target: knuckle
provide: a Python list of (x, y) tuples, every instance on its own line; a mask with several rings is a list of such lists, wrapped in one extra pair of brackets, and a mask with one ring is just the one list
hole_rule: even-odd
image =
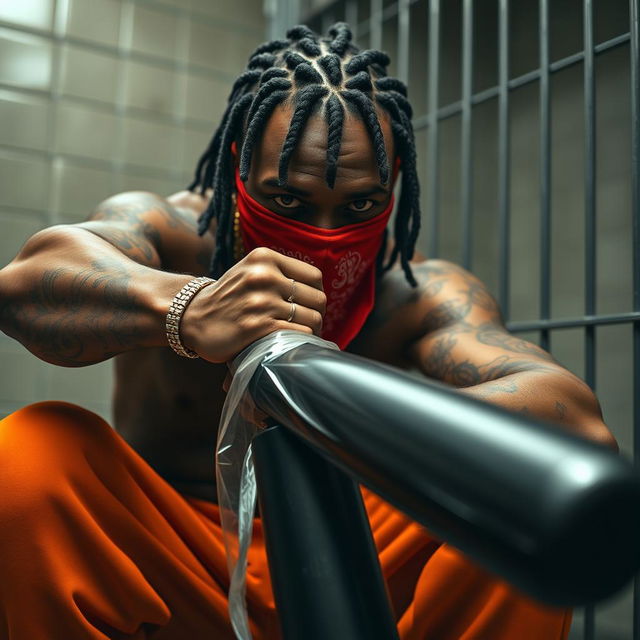
[(247, 297), (247, 306), (252, 309), (257, 310), (262, 310), (268, 306), (269, 297), (265, 294), (260, 292), (255, 293)]
[(249, 261), (262, 262), (271, 260), (273, 252), (269, 249), (265, 247), (259, 247), (252, 250), (246, 257)]
[(245, 279), (249, 285), (256, 288), (264, 288), (271, 284), (273, 277), (271, 269), (267, 266), (263, 264), (255, 264), (246, 272)]

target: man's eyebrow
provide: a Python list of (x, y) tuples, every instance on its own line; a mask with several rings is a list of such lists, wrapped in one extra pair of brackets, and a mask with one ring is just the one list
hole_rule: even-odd
[[(262, 181), (261, 185), (282, 189), (292, 194), (303, 197), (308, 197), (312, 195), (310, 192), (288, 185), (284, 187), (281, 186), (276, 178), (268, 178)], [(374, 194), (379, 193), (386, 195), (389, 195), (389, 190), (379, 185), (375, 185), (368, 189), (346, 193), (346, 199), (362, 199)]]
[(389, 195), (389, 190), (381, 186), (376, 185), (369, 189), (364, 190), (355, 192), (350, 192), (346, 194), (349, 199), (359, 199), (366, 198), (367, 196), (379, 193), (386, 195)]
[(296, 195), (299, 195), (303, 197), (308, 197), (312, 194), (310, 192), (288, 185), (284, 187), (280, 185), (279, 181), (274, 178), (268, 178), (263, 180), (261, 184), (263, 186), (268, 186), (278, 188)]

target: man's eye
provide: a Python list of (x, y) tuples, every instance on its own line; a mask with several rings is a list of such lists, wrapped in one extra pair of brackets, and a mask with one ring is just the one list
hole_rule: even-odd
[(374, 206), (375, 203), (371, 200), (365, 199), (361, 199), (355, 201), (350, 204), (350, 208), (355, 211), (359, 212), (363, 212), (367, 211)]
[(273, 199), (278, 205), (284, 208), (295, 208), (300, 205), (300, 201), (296, 198), (288, 194), (284, 194), (279, 196), (275, 196)]

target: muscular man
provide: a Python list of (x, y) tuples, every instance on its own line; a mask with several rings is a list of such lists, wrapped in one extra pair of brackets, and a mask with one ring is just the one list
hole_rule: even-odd
[[(191, 189), (166, 198), (143, 192), (122, 193), (103, 202), (85, 223), (52, 227), (35, 234), (0, 275), (0, 328), (42, 359), (62, 366), (84, 366), (115, 357), (114, 431), (94, 414), (64, 403), (41, 403), (20, 410), (0, 423), (0, 485), (3, 490), (0, 525), (3, 579), (0, 583), (0, 637), (14, 640), (96, 638), (233, 638), (226, 609), (227, 576), (212, 465), (227, 362), (249, 344), (275, 330), (290, 329), (323, 336), (360, 355), (406, 368), (412, 367), (486, 401), (547, 420), (606, 446), (617, 448), (590, 389), (539, 347), (507, 334), (494, 299), (475, 276), (450, 262), (413, 257), (421, 213), (410, 108), (403, 83), (386, 76), (387, 55), (376, 51), (358, 52), (346, 24), (339, 23), (322, 39), (305, 27), (292, 28), (285, 39), (260, 46), (235, 84), (223, 119), (199, 164)], [(572, 612), (541, 607), (478, 567), (369, 492), (363, 492), (402, 640), (494, 640), (567, 638)], [(279, 637), (260, 526), (257, 518), (246, 586), (253, 636), (272, 640)], [(170, 349), (165, 322), (174, 297), (197, 276), (217, 279), (197, 291), (186, 308), (176, 305), (180, 328)], [(392, 239), (386, 233), (396, 177), (402, 181)]]

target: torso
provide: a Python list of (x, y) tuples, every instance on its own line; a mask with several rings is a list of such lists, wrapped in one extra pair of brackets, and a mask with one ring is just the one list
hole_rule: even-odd
[[(115, 360), (114, 420), (116, 429), (140, 455), (162, 476), (181, 492), (210, 500), (216, 501), (214, 459), (218, 424), (225, 397), (223, 386), (228, 366), (181, 358), (168, 348), (155, 348), (121, 354)], [(411, 288), (400, 270), (391, 270), (379, 282), (375, 306), (362, 330), (347, 350), (362, 356), (404, 368), (411, 368), (407, 347), (419, 335), (421, 318), (418, 290)], [(205, 275), (206, 254), (212, 250), (211, 237), (198, 238), (194, 233), (194, 247), (180, 252), (183, 257), (173, 257), (170, 271)]]

